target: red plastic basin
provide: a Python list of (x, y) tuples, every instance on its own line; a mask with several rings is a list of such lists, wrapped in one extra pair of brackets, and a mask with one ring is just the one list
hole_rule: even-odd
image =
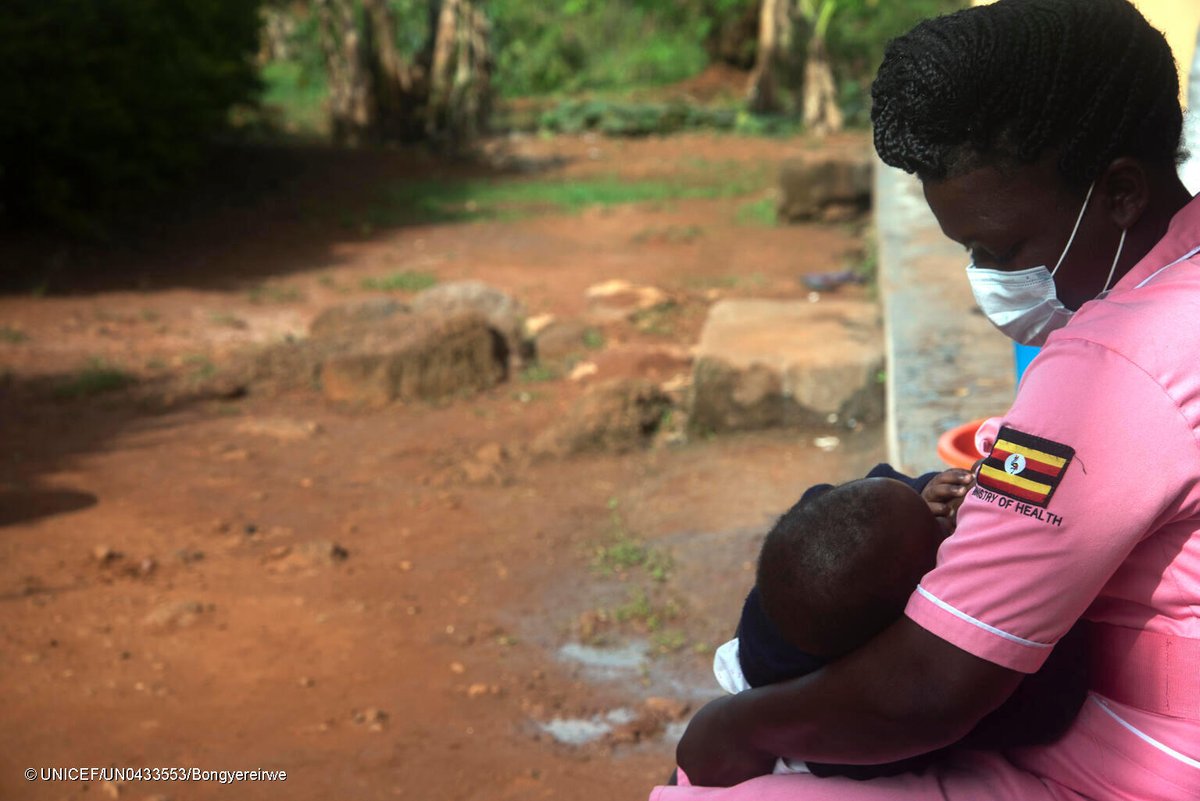
[(968, 422), (951, 429), (939, 437), (937, 448), (937, 454), (945, 463), (952, 467), (969, 469), (981, 458), (986, 455), (979, 452), (975, 445), (975, 436), (977, 431), (987, 418), (983, 418)]

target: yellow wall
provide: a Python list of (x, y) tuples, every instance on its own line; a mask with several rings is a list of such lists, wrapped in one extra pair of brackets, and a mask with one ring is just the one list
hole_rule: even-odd
[[(1174, 52), (1180, 75), (1181, 91), (1181, 99), (1185, 105), (1188, 95), (1187, 85), (1191, 66), (1195, 51), (1197, 32), (1200, 27), (1200, 2), (1196, 0), (1132, 0), (1150, 23), (1163, 32)], [(973, 0), (975, 6), (984, 4), (992, 0)]]

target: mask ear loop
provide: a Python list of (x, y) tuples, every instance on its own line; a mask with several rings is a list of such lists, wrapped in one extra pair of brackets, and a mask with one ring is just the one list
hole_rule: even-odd
[(1109, 291), (1109, 286), (1115, 273), (1115, 269), (1120, 258), (1127, 233), (1127, 230), (1122, 229), (1122, 231), (1117, 252), (1111, 267), (1103, 289), (1100, 295), (1103, 295)]
[(1053, 270), (1050, 274), (1053, 277), (1065, 259), (1077, 233), (1091, 197), (1095, 186), (1095, 179), (1089, 187), (1084, 203), (1080, 211), (1073, 229), (1067, 244)]

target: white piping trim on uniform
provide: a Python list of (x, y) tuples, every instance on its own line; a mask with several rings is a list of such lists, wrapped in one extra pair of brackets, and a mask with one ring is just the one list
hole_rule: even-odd
[(1102, 698), (1090, 693), (1089, 698), (1097, 704), (1110, 716), (1126, 729), (1142, 740), (1166, 754), (1192, 767), (1200, 769), (1200, 761), (1187, 756), (1149, 736), (1116, 714)]
[(1191, 258), (1200, 252), (1200, 245), (1172, 263), (1168, 264), (1156, 271), (1133, 288), (1141, 288), (1143, 287), (1162, 272), (1178, 264)]
[(942, 609), (988, 632), (1008, 640), (1025, 646), (1044, 649), (1051, 648), (1052, 644), (1042, 643), (1025, 639), (990, 625), (971, 616), (954, 607), (925, 590), (922, 586), (918, 585), (916, 589), (919, 594)]

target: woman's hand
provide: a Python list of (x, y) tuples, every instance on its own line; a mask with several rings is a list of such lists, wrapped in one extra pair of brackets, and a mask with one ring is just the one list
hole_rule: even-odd
[(731, 723), (730, 713), (739, 696), (735, 695), (719, 698), (707, 704), (698, 711), (689, 723), (676, 751), (677, 762), (693, 785), (704, 786), (727, 787), (758, 776), (771, 773), (776, 760), (775, 756), (752, 748)]

